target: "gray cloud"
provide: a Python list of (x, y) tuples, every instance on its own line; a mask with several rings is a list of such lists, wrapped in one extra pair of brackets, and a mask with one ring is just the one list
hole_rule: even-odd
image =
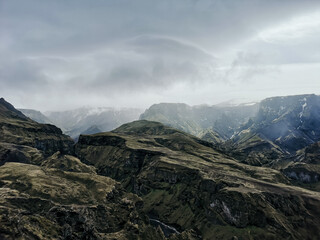
[(173, 38), (165, 37), (151, 36), (146, 35), (140, 36), (135, 38), (128, 43), (133, 46), (133, 49), (137, 52), (160, 57), (164, 57), (167, 59), (177, 59), (177, 58), (190, 60), (190, 58), (199, 62), (203, 62), (210, 61), (214, 60), (214, 57), (208, 52), (198, 46), (183, 42)]
[[(241, 0), (213, 0), (158, 1), (142, 0), (132, 1), (126, 0), (94, 1), (80, 0), (58, 1), (40, 0), (20, 1), (14, 0), (0, 1), (0, 93), (11, 98), (14, 104), (29, 104), (33, 107), (41, 109), (52, 108), (65, 108), (87, 104), (113, 104), (123, 102), (124, 93), (130, 99), (137, 99), (144, 94), (149, 97), (144, 100), (135, 101), (137, 105), (146, 102), (144, 106), (160, 100), (185, 101), (192, 104), (196, 96), (193, 92), (198, 92), (199, 98), (203, 100), (203, 92), (213, 86), (213, 93), (219, 94), (224, 91), (234, 92), (233, 85), (244, 85), (236, 91), (249, 95), (247, 84), (253, 81), (260, 82), (260, 88), (267, 83), (265, 76), (281, 75), (281, 65), (286, 64), (318, 63), (320, 59), (318, 54), (320, 33), (314, 23), (317, 19), (305, 20), (310, 32), (300, 34), (301, 26), (292, 27), (289, 22), (301, 16), (310, 16), (320, 9), (320, 2), (316, 0), (303, 1), (299, 0)], [(185, 99), (182, 94), (171, 91), (176, 88), (184, 90)], [(41, 104), (39, 99), (46, 97), (51, 103)], [(37, 96), (34, 102), (30, 96)]]
[(31, 91), (44, 86), (48, 84), (45, 74), (42, 73), (41, 67), (31, 60), (21, 59), (11, 62), (4, 62), (0, 67), (0, 80), (1, 78), (0, 87), (3, 88), (18, 88)]

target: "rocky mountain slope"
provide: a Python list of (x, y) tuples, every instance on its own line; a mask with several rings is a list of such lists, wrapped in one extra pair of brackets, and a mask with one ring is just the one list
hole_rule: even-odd
[(166, 125), (174, 127), (194, 135), (202, 139), (213, 143), (223, 151), (242, 162), (252, 165), (275, 167), (276, 162), (278, 165), (280, 159), (290, 158), (295, 155), (297, 151), (320, 140), (320, 96), (311, 94), (307, 95), (300, 95), (281, 97), (274, 97), (265, 99), (258, 104), (246, 104), (235, 106), (197, 106), (191, 107), (185, 104), (155, 104), (145, 111), (139, 118), (143, 119), (157, 121), (161, 122)]
[(84, 162), (95, 166), (98, 174), (111, 177), (121, 182), (123, 187), (139, 195), (145, 203), (143, 209), (151, 218), (173, 228), (179, 232), (192, 229), (201, 239), (314, 239), (318, 236), (320, 219), (320, 193), (311, 191), (291, 185), (288, 179), (279, 171), (268, 168), (250, 166), (239, 162), (214, 149), (211, 144), (200, 139), (156, 122), (142, 121), (137, 121), (132, 123), (126, 124), (111, 132), (92, 135), (81, 135), (76, 146), (76, 155)]
[(3, 99), (0, 99), (0, 235), (0, 239), (133, 239), (165, 239), (163, 232), (150, 225), (149, 219), (142, 210), (143, 203), (141, 198), (134, 194), (126, 192), (117, 181), (108, 177), (97, 175), (95, 167), (86, 165), (74, 156), (65, 154), (73, 152), (73, 141), (68, 137), (62, 134), (61, 130), (52, 125), (39, 124), (26, 117)]
[(294, 181), (292, 183), (320, 192), (320, 142), (316, 143), (312, 144), (303, 149), (298, 151), (296, 155), (291, 158), (287, 159), (287, 161), (281, 161), (278, 168), (281, 169), (284, 174)]
[(295, 95), (297, 96), (275, 97), (266, 99), (261, 102), (258, 114), (245, 125), (240, 130), (231, 141), (232, 149), (236, 150), (238, 157), (247, 163), (259, 165), (268, 164), (274, 160), (284, 157), (295, 155), (296, 151), (301, 149), (320, 140), (320, 96), (312, 95)]
[(70, 137), (63, 135), (61, 130), (53, 125), (47, 124), (40, 124), (30, 119), (25, 116), (2, 98), (0, 100), (0, 142), (11, 143), (11, 144), (22, 145), (32, 147), (42, 151), (45, 155), (49, 155), (59, 151), (66, 153), (70, 153), (72, 151), (72, 147), (74, 143)]
[[(205, 136), (206, 140), (210, 140), (213, 142), (219, 142), (218, 137), (224, 140), (229, 139), (241, 125), (245, 123), (257, 113), (259, 104), (244, 104), (236, 106), (211, 106), (201, 105), (192, 107), (185, 104), (169, 103), (154, 104), (142, 114), (141, 113), (140, 119), (144, 120), (157, 121), (169, 126), (179, 129), (199, 137)], [(207, 133), (210, 132), (214, 132), (212, 139), (209, 139)]]

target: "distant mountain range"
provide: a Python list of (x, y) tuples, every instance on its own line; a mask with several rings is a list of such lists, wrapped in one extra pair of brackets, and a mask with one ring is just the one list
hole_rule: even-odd
[[(294, 155), (296, 151), (320, 140), (320, 96), (312, 95), (296, 95), (298, 96), (277, 97), (269, 98), (264, 100), (259, 103), (247, 104), (243, 104), (235, 106), (203, 106), (205, 105), (191, 107), (185, 104), (166, 103), (153, 105), (140, 116), (140, 119), (155, 121), (177, 128), (211, 142), (220, 144), (221, 142), (225, 142), (224, 146), (233, 151), (237, 151), (238, 156), (248, 163), (261, 165), (266, 163), (271, 159), (276, 159), (284, 155)], [(254, 162), (251, 161), (251, 156), (255, 155), (257, 149), (260, 157), (254, 156)], [(263, 148), (265, 156), (261, 154)]]
[(129, 108), (122, 109), (106, 108), (91, 108), (87, 107), (68, 111), (64, 111), (48, 112), (42, 113), (38, 111), (34, 110), (26, 109), (18, 109), (30, 118), (40, 123), (49, 123), (54, 124), (62, 129), (64, 133), (70, 136), (74, 139), (77, 139), (80, 134), (91, 134), (101, 132), (109, 131), (125, 123), (138, 119), (143, 110), (139, 109)]
[(218, 144), (220, 148), (227, 149), (233, 157), (250, 164), (257, 165), (273, 164), (275, 160), (294, 155), (296, 151), (320, 140), (320, 106), (320, 97), (315, 95), (295, 95), (297, 96), (274, 97), (266, 99), (258, 103), (231, 105), (218, 105), (210, 106), (204, 105), (194, 106), (178, 103), (165, 103), (155, 104), (143, 112), (141, 109), (122, 109), (118, 110), (111, 108), (81, 108), (69, 111), (43, 113), (33, 110), (19, 109), (28, 117), (40, 123), (48, 123), (57, 125), (68, 135), (75, 139), (81, 134), (91, 134), (109, 131), (125, 123), (140, 119), (160, 122), (166, 125), (176, 128), (213, 143)]
[[(268, 163), (272, 159), (276, 159), (282, 156), (290, 156), (295, 154), (297, 150), (301, 149), (320, 140), (320, 96), (312, 95), (296, 95), (298, 96), (277, 97), (269, 98), (262, 101), (258, 112), (255, 117), (250, 119), (245, 125), (241, 127), (231, 140), (232, 147), (242, 154), (244, 161), (259, 165)], [(267, 156), (261, 155), (262, 149)], [(252, 163), (252, 160), (257, 161)]]
[(168, 103), (154, 104), (140, 116), (140, 119), (154, 121), (158, 121), (162, 123), (184, 131), (199, 137), (208, 136), (208, 132), (215, 132), (214, 136), (219, 136), (223, 140), (230, 139), (241, 125), (247, 123), (248, 120), (256, 115), (259, 109), (259, 103), (242, 104), (235, 106), (222, 106), (216, 105), (212, 106), (202, 105), (192, 107), (185, 104)]

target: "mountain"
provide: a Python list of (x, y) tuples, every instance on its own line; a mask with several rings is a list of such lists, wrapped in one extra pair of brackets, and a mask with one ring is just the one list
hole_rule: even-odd
[(127, 122), (130, 122), (138, 119), (140, 114), (141, 114), (142, 110), (133, 108), (121, 109), (118, 110), (113, 108), (80, 108), (74, 110), (58, 112), (45, 112), (46, 116), (56, 125), (60, 127), (63, 131), (74, 139), (78, 138), (79, 135), (83, 133), (94, 130), (92, 133), (95, 131), (109, 131)]
[(142, 120), (126, 124), (110, 132), (91, 135), (81, 135), (75, 147), (76, 156), (83, 162), (95, 167), (98, 174), (108, 176), (121, 182), (123, 188), (139, 195), (144, 201), (143, 211), (147, 213), (152, 221), (168, 227), (176, 232), (196, 232), (196, 239), (316, 239), (320, 229), (320, 193), (291, 185), (289, 179), (283, 175), (280, 171), (269, 168), (251, 166), (241, 163), (220, 151), (215, 149), (212, 144), (191, 135), (156, 122)]
[[(281, 107), (274, 107), (275, 103), (263, 102), (256, 115), (240, 127), (231, 140), (223, 141), (213, 128), (199, 129), (199, 134), (203, 139), (158, 122), (142, 120), (124, 124), (110, 132), (93, 133), (100, 130), (99, 125), (87, 128), (88, 135), (81, 135), (76, 144), (58, 128), (49, 124), (40, 124), (27, 117), (2, 98), (0, 102), (0, 239), (153, 239), (157, 240), (238, 239), (317, 239), (320, 229), (320, 194), (319, 173), (320, 141), (306, 136), (317, 136), (317, 97), (311, 94), (282, 100)], [(272, 125), (282, 121), (281, 130), (284, 122), (290, 131), (283, 131), (290, 134), (295, 129), (294, 136), (303, 143), (296, 147), (306, 146), (296, 151), (287, 139), (272, 138)], [(242, 152), (244, 159), (259, 163), (260, 159), (271, 159), (276, 152), (280, 157), (262, 167), (249, 165), (246, 161), (240, 162), (238, 146), (247, 147), (248, 152)], [(301, 121), (298, 125), (294, 125), (297, 115)], [(284, 110), (281, 114), (276, 108)], [(270, 130), (264, 135), (265, 128)], [(301, 130), (304, 135), (296, 133)], [(208, 142), (206, 138), (216, 141)]]
[(28, 118), (19, 111), (15, 109), (12, 105), (1, 98), (0, 101), (0, 142), (11, 144), (27, 146), (43, 151), (44, 155), (49, 155), (57, 151), (60, 151), (64, 153), (69, 153), (72, 151), (72, 147), (74, 143), (68, 136), (62, 134), (62, 131), (58, 128), (52, 125), (48, 124), (40, 124)]
[(175, 103), (162, 103), (153, 105), (142, 114), (139, 119), (144, 120), (157, 121), (167, 125), (184, 131), (199, 137), (206, 136), (206, 140), (210, 140), (209, 136), (206, 132), (214, 132), (212, 141), (216, 142), (216, 137), (219, 136), (221, 140), (226, 140), (230, 138), (242, 124), (246, 123), (252, 116), (253, 118), (258, 110), (259, 104), (243, 104), (236, 106), (222, 106), (218, 105), (214, 106), (201, 105), (192, 107), (185, 104)]
[(95, 167), (82, 163), (79, 159), (72, 155), (74, 142), (67, 136), (62, 134), (61, 130), (52, 125), (38, 123), (25, 116), (2, 98), (0, 102), (0, 217), (0, 239), (105, 239), (165, 239), (162, 231), (153, 227), (150, 223), (149, 219), (142, 210), (143, 202), (137, 195), (126, 192), (117, 181), (105, 176), (97, 175)]
[(232, 143), (233, 147), (238, 153), (241, 159), (251, 164), (268, 164), (272, 160), (294, 155), (299, 150), (320, 140), (320, 96), (312, 95), (301, 95), (282, 97), (275, 97), (266, 99), (261, 102), (257, 115), (241, 128), (237, 134), (232, 138)]
[(85, 134), (85, 135), (89, 134), (93, 134), (101, 132), (104, 132), (97, 126), (94, 125), (90, 127), (81, 133), (81, 134)]
[(35, 121), (39, 123), (49, 124), (53, 124), (51, 120), (39, 111), (31, 109), (17, 109), (20, 111), (26, 116)]

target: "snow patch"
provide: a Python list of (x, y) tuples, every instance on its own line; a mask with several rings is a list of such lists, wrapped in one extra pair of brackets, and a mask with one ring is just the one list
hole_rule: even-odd
[(301, 124), (302, 122), (302, 118), (305, 108), (307, 107), (306, 98), (302, 99), (304, 100), (304, 104), (302, 106), (302, 110), (299, 114)]
[(243, 106), (252, 106), (258, 103), (256, 102), (251, 102), (249, 103), (244, 103)]
[(244, 129), (246, 130), (242, 130), (239, 134), (239, 135), (242, 134), (249, 133), (251, 131), (248, 129)]
[(233, 217), (230, 210), (224, 202), (222, 202), (223, 206), (222, 210), (223, 210), (224, 213), (228, 218), (231, 222), (236, 223), (236, 221), (237, 221), (235, 217)]

